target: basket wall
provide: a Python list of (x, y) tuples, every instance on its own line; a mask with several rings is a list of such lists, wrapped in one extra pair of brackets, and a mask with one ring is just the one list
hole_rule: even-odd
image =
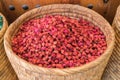
[(115, 41), (115, 45), (112, 56), (111, 57), (106, 69), (104, 75), (103, 76), (103, 80), (119, 80), (120, 78), (120, 5), (117, 10), (117, 12), (113, 22), (113, 25), (112, 25), (115, 31), (115, 36), (116, 40)]
[(5, 52), (3, 42), (3, 38), (6, 31), (8, 27), (8, 24), (4, 16), (0, 13), (0, 16), (4, 17), (3, 18), (3, 26), (1, 30), (0, 31), (0, 80), (17, 80), (17, 77), (8, 59)]
[[(63, 4), (57, 4), (53, 5), (50, 5), (42, 7), (35, 9), (32, 10), (24, 14), (20, 17), (13, 23), (11, 24), (6, 33), (4, 39), (5, 39), (4, 43), (5, 45), (5, 49), (7, 53), (7, 57), (8, 56), (10, 61), (18, 76), (20, 80), (101, 80), (101, 77), (103, 73), (104, 68), (105, 68), (110, 56), (111, 56), (112, 51), (114, 43), (114, 32), (113, 30), (107, 21), (102, 17), (93, 11), (83, 7), (77, 5)], [(88, 20), (99, 27), (104, 33), (106, 37), (108, 47), (104, 54), (96, 60), (90, 63), (80, 67), (71, 68), (61, 69), (49, 69), (41, 67), (39, 67), (35, 65), (31, 64), (20, 58), (16, 55), (15, 54), (12, 50), (11, 45), (11, 37), (16, 33), (19, 28), (20, 25), (24, 22), (32, 18), (41, 17), (47, 14), (59, 14), (64, 15), (75, 18), (83, 17), (84, 19)]]

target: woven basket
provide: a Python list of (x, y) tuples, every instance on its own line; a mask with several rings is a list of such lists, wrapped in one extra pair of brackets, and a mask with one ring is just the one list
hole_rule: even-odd
[[(55, 5), (50, 5), (41, 7), (36, 9), (34, 9), (26, 13), (19, 17), (16, 21), (11, 24), (6, 33), (4, 39), (5, 39), (4, 42), (6, 52), (9, 59), (19, 78), (19, 80), (101, 80), (101, 77), (103, 73), (104, 69), (105, 68), (113, 49), (114, 43), (114, 32), (113, 30), (107, 21), (101, 16), (95, 12), (86, 8), (77, 5), (65, 4), (53, 4)], [(107, 45), (108, 45), (107, 49), (103, 55), (94, 61), (91, 62), (80, 67), (69, 68), (63, 69), (57, 69), (51, 68), (51, 69), (40, 67), (37, 66), (27, 62), (19, 57), (12, 51), (11, 42), (11, 38), (18, 30), (21, 24), (30, 19), (38, 17), (41, 17), (47, 14), (59, 14), (68, 16), (74, 18), (78, 18), (82, 17), (87, 20), (100, 27), (100, 28), (104, 33), (107, 39)]]
[(113, 22), (113, 25), (112, 25), (115, 31), (115, 47), (113, 51), (113, 53), (107, 66), (105, 72), (103, 76), (103, 80), (120, 80), (120, 5), (117, 10), (117, 12)]
[(0, 80), (17, 80), (17, 77), (8, 59), (5, 52), (3, 42), (3, 38), (6, 31), (8, 27), (8, 24), (4, 16), (0, 13), (0, 16), (4, 17), (3, 18), (3, 26), (1, 30), (0, 31)]

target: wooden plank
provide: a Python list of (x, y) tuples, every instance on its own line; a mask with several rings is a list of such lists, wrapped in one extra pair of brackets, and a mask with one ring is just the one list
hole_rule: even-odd
[[(24, 10), (22, 9), (22, 5), (26, 4), (27, 5), (28, 5), (30, 11), (30, 9), (36, 8), (34, 7), (39, 4), (40, 5), (42, 6), (45, 5), (51, 4), (64, 3), (76, 4), (87, 7), (90, 3), (91, 5), (92, 3), (93, 7), (92, 9), (99, 13), (103, 16), (104, 16), (111, 24), (114, 17), (117, 7), (120, 3), (120, 0), (109, 0), (108, 3), (104, 3), (103, 0), (0, 0), (1, 4), (0, 2), (0, 12), (1, 10), (6, 12), (4, 13), (7, 17), (9, 21), (10, 22), (14, 21), (16, 18), (27, 11), (28, 11), (28, 10)], [(9, 10), (9, 5), (13, 5), (15, 6), (15, 10), (13, 11)]]
[(120, 5), (120, 0), (109, 0), (107, 7), (106, 14), (104, 16), (111, 24), (112, 22), (114, 17), (118, 6)]

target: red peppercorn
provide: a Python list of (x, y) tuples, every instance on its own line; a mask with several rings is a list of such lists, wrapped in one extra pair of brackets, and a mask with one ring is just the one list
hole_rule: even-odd
[(20, 57), (33, 64), (37, 65), (41, 67), (52, 68), (62, 68), (75, 67), (83, 65), (88, 63), (94, 60), (104, 53), (104, 51), (107, 47), (106, 38), (102, 31), (101, 32), (100, 28), (85, 20), (81, 18), (79, 20), (71, 18), (65, 16), (57, 15), (45, 15), (47, 16), (43, 16), (43, 18), (32, 19), (22, 24), (17, 34), (13, 37), (12, 42), (12, 48), (15, 53)]

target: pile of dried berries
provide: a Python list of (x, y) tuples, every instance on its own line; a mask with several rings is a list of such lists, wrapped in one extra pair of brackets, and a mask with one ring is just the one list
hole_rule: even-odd
[(17, 34), (13, 37), (12, 42), (12, 48), (15, 53), (22, 58), (29, 62), (42, 67), (51, 68), (64, 68), (75, 67), (83, 65), (92, 61), (99, 57), (102, 53), (103, 54), (107, 46), (106, 42), (106, 38), (102, 31), (96, 26), (89, 22), (81, 18), (79, 20), (70, 18), (65, 16), (55, 15), (47, 15), (42, 18), (34, 19), (32, 19), (24, 23), (23, 24), (20, 28)]

